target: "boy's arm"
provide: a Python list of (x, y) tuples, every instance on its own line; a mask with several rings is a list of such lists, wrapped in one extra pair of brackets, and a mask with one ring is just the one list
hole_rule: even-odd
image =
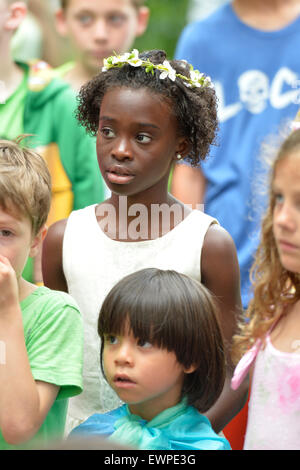
[(50, 226), (43, 244), (42, 253), (42, 269), (44, 285), (52, 289), (68, 292), (66, 280), (63, 271), (63, 263), (62, 259), (63, 241), (67, 219), (63, 219)]
[(230, 384), (234, 368), (231, 359), (230, 354), (232, 338), (236, 331), (237, 321), (241, 315), (242, 309), (240, 293), (240, 280), (239, 267), (234, 243), (231, 237), (223, 228), (214, 223), (209, 229), (204, 240), (201, 265), (202, 279), (203, 284), (212, 292), (218, 301), (220, 316), (220, 321), (224, 339), (227, 364), (226, 365), (227, 372), (225, 384), (221, 395), (215, 404), (206, 414), (210, 420), (214, 429), (218, 434), (241, 409), (246, 401), (248, 390), (247, 380), (236, 392), (231, 389)]
[(202, 204), (204, 199), (205, 187), (205, 178), (203, 173), (199, 167), (192, 167), (183, 163), (175, 165), (172, 178), (171, 188), (171, 192), (174, 197), (179, 200), (186, 204), (191, 204), (193, 208), (196, 208), (197, 204)]
[(0, 363), (0, 428), (4, 438), (8, 443), (14, 445), (25, 442), (34, 436), (41, 426), (59, 391), (59, 387), (45, 382), (35, 382), (33, 377), (28, 359), (24, 336), (22, 317), (18, 296), (18, 285), (15, 273), (8, 260), (0, 255), (0, 338), (5, 347), (5, 360)]

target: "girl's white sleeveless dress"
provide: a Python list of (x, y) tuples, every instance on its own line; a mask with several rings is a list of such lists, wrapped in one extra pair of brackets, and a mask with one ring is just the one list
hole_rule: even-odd
[(68, 287), (68, 291), (78, 303), (83, 317), (84, 327), (84, 366), (83, 370), (84, 384), (83, 392), (78, 396), (70, 399), (66, 429), (66, 433), (93, 414), (105, 412), (120, 406), (120, 400), (107, 384), (100, 369), (100, 340), (97, 333), (97, 322), (99, 313), (103, 300), (113, 286), (125, 276), (141, 269), (151, 267), (175, 270), (201, 281), (201, 253), (204, 238), (208, 229), (216, 220), (200, 211), (194, 210), (181, 222), (174, 229), (157, 239), (132, 242), (121, 242), (110, 239), (99, 227), (95, 214), (96, 204), (80, 210), (75, 211), (70, 214), (66, 226), (63, 244), (63, 268)]

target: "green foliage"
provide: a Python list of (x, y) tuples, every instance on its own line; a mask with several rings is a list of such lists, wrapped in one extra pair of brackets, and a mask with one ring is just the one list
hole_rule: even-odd
[(176, 45), (180, 34), (187, 21), (187, 8), (190, 0), (148, 0), (147, 4), (148, 4), (150, 11), (150, 18), (148, 28), (142, 37), (136, 39), (134, 47), (141, 51), (153, 49), (162, 49), (166, 51), (169, 59), (173, 58)]

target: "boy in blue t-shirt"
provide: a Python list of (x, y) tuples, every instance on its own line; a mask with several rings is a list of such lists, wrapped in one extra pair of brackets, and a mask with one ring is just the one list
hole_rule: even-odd
[[(218, 9), (206, 18), (188, 25), (181, 34), (176, 49), (175, 55), (177, 59), (185, 59), (195, 67), (210, 76), (215, 86), (218, 99), (219, 132), (217, 140), (217, 146), (211, 149), (210, 159), (195, 168), (185, 164), (178, 164), (174, 169), (172, 185), (172, 193), (178, 199), (193, 206), (202, 203), (206, 213), (214, 217), (232, 236), (237, 249), (241, 275), (241, 291), (244, 310), (248, 307), (252, 294), (249, 274), (259, 240), (261, 218), (266, 202), (264, 195), (265, 191), (266, 168), (262, 158), (262, 145), (272, 137), (280, 132), (286, 123), (294, 119), (299, 107), (299, 69), (300, 23), (299, 2), (271, 1), (267, 2), (243, 0), (234, 0)], [(271, 150), (275, 142), (271, 139)]]

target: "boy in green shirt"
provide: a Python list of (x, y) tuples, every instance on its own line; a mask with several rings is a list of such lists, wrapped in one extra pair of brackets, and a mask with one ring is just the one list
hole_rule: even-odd
[[(33, 135), (29, 145), (36, 149), (47, 162), (52, 177), (52, 200), (50, 213), (47, 221), (48, 225), (68, 216), (71, 211), (82, 208), (105, 198), (105, 185), (101, 183), (95, 148), (94, 138), (90, 137), (78, 123), (74, 115), (76, 107), (76, 95), (66, 82), (53, 78), (53, 70), (43, 61), (33, 61), (29, 64), (19, 63), (14, 62), (11, 51), (11, 43), (13, 35), (25, 17), (27, 10), (25, 1), (0, 0), (0, 48), (1, 52), (0, 75), (0, 138), (7, 139), (14, 139), (19, 135), (24, 133)], [(40, 266), (40, 260), (36, 263), (35, 276), (29, 271), (25, 279), (36, 282), (42, 281)]]
[(81, 316), (75, 301), (67, 294), (29, 283), (21, 276), (28, 256), (34, 256), (39, 249), (46, 233), (45, 223), (49, 212), (51, 196), (51, 184), (50, 175), (44, 160), (36, 152), (21, 147), (19, 143), (0, 139), (0, 343), (1, 347), (0, 362), (0, 449), (7, 449), (40, 446), (53, 439), (62, 438), (67, 410), (68, 398), (82, 392), (83, 329)]

